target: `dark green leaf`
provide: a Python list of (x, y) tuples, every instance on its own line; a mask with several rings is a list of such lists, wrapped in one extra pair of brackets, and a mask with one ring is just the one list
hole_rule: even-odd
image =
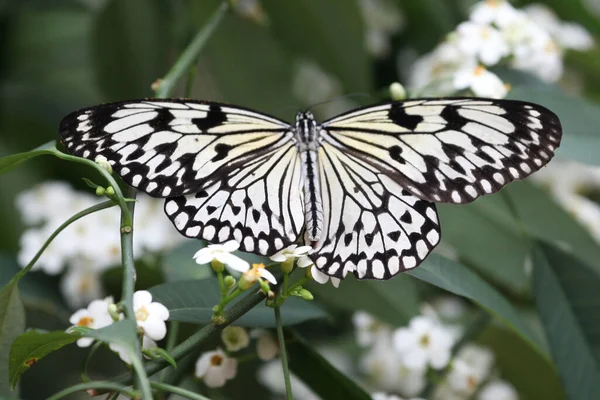
[(264, 6), (270, 18), (271, 25), (270, 29), (279, 42), (298, 59), (307, 59), (313, 61), (326, 72), (336, 77), (341, 81), (343, 88), (343, 93), (362, 92), (370, 92), (372, 88), (371, 75), (371, 64), (364, 44), (365, 30), (363, 22), (356, 3), (345, 0), (297, 0), (283, 2), (279, 1), (263, 2)]
[(422, 265), (415, 269), (407, 272), (408, 274), (463, 297), (470, 299), (489, 312), (497, 317), (511, 329), (517, 333), (535, 349), (546, 356), (540, 344), (540, 340), (529, 326), (525, 323), (509, 301), (484, 280), (465, 267), (457, 263), (436, 254), (431, 254)]
[(63, 331), (43, 332), (33, 330), (20, 335), (13, 343), (10, 349), (10, 359), (9, 368), (10, 384), (11, 388), (15, 387), (23, 373), (38, 361), (50, 353), (78, 340), (82, 336), (69, 333)]
[(133, 321), (127, 320), (122, 320), (100, 329), (93, 329), (88, 331), (83, 335), (107, 343), (115, 343), (126, 347), (134, 350), (137, 339), (136, 330), (137, 332), (137, 326)]
[[(168, 283), (156, 286), (150, 289), (154, 300), (164, 304), (170, 311), (170, 320), (200, 324), (206, 324), (211, 322), (212, 308), (220, 302), (220, 295), (218, 281), (214, 278), (192, 281), (185, 281)], [(325, 313), (313, 303), (293, 297), (286, 300), (281, 310), (284, 324), (293, 325), (307, 320), (326, 317)], [(251, 327), (275, 327), (275, 322), (273, 311), (270, 307), (256, 307), (236, 321), (235, 325)], [(238, 299), (245, 297), (241, 295)]]
[(548, 108), (558, 115), (562, 125), (564, 134), (560, 147), (557, 151), (557, 155), (590, 164), (600, 165), (600, 159), (597, 155), (597, 150), (600, 146), (600, 134), (597, 128), (600, 124), (600, 107), (584, 100), (567, 94), (557, 86), (546, 83), (529, 74), (512, 70), (502, 70), (498, 73), (507, 82), (511, 84), (513, 88), (506, 98), (535, 102)]
[(54, 142), (50, 142), (33, 150), (26, 152), (15, 154), (0, 158), (0, 174), (10, 171), (21, 163), (37, 156), (45, 154), (49, 154), (48, 149), (56, 147), (55, 146)]
[(176, 362), (167, 350), (161, 348), (155, 347), (156, 348), (145, 349), (144, 348), (143, 353), (152, 359), (156, 360), (160, 360), (163, 359), (166, 361), (175, 368), (177, 368), (177, 366)]
[(516, 334), (506, 329), (496, 326), (489, 326), (477, 340), (481, 344), (491, 348), (495, 355), (495, 363), (501, 372), (503, 378), (510, 382), (525, 399), (564, 400), (565, 396), (558, 374), (552, 363), (535, 351)]
[(289, 366), (292, 371), (321, 398), (331, 400), (353, 400), (355, 399), (370, 400), (371, 396), (353, 380), (347, 377), (339, 371), (324, 358), (319, 354), (300, 336), (296, 333), (289, 330), (286, 331), (286, 347), (289, 357)]
[(92, 35), (92, 48), (98, 85), (109, 100), (120, 100), (138, 97), (147, 97), (152, 94), (151, 85), (167, 71), (169, 63), (169, 43), (171, 36), (169, 32), (170, 3), (157, 0), (131, 0), (125, 1), (113, 0), (108, 2), (95, 18)]
[[(317, 301), (345, 310), (352, 311), (363, 310), (394, 326), (406, 325), (410, 318), (419, 313), (419, 299), (414, 280), (404, 275), (400, 275), (386, 281), (359, 281), (353, 276), (346, 277), (337, 289), (330, 285), (312, 284), (310, 289), (315, 295)], [(360, 301), (357, 301), (357, 296), (360, 296)]]
[(534, 251), (534, 289), (537, 308), (545, 330), (552, 356), (557, 366), (569, 398), (580, 400), (597, 399), (600, 392), (600, 320), (597, 313), (600, 308), (600, 299), (598, 292), (600, 285), (600, 275), (584, 263), (568, 253), (541, 242), (537, 242)]
[(189, 280), (197, 280), (207, 278), (213, 275), (210, 266), (202, 266), (197, 264), (192, 257), (199, 249), (203, 247), (196, 239), (185, 243), (164, 255), (162, 262), (162, 271), (167, 282)]
[(0, 290), (0, 396), (9, 396), (13, 385), (9, 386), (9, 349), (14, 340), (25, 330), (25, 314), (24, 307), (19, 294), (17, 279), (11, 281)]

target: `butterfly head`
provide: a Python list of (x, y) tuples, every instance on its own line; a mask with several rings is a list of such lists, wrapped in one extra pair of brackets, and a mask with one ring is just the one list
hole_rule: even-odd
[(317, 140), (317, 136), (318, 128), (317, 124), (311, 111), (305, 111), (296, 113), (295, 134), (298, 142), (305, 147), (312, 149)]

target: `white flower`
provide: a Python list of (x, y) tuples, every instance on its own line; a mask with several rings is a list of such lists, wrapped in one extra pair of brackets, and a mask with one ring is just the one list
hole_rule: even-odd
[[(21, 267), (25, 267), (30, 262), (40, 249), (50, 234), (47, 229), (29, 229), (22, 234), (20, 238), (20, 248), (17, 259)], [(34, 270), (41, 270), (50, 275), (57, 275), (63, 271), (66, 261), (66, 257), (61, 251), (55, 240), (45, 249), (41, 256), (34, 265)]]
[(487, 65), (496, 65), (501, 59), (509, 54), (509, 49), (501, 32), (491, 26), (468, 21), (460, 24), (457, 28), (458, 37), (457, 38), (457, 45), (465, 54), (476, 56), (482, 62)]
[(480, 384), (488, 377), (494, 362), (494, 356), (492, 352), (485, 348), (470, 343), (461, 349), (452, 363), (452, 367), (447, 378), (448, 385), (457, 393), (468, 397), (472, 395)]
[(470, 20), (480, 24), (495, 24), (502, 27), (511, 22), (518, 11), (505, 0), (484, 0), (486, 1), (481, 1), (475, 4), (470, 15)]
[(258, 264), (252, 264), (252, 267), (246, 266), (248, 267), (238, 269), (234, 268), (238, 271), (243, 273), (244, 280), (249, 283), (253, 283), (261, 278), (265, 279), (272, 284), (276, 284), (277, 282), (275, 276), (271, 272), (267, 270), (264, 264), (260, 263)]
[(269, 361), (275, 358), (279, 353), (279, 346), (277, 340), (267, 331), (263, 329), (256, 329), (250, 332), (250, 336), (257, 339), (256, 346), (256, 350), (258, 358), (263, 361)]
[(398, 353), (394, 351), (391, 341), (391, 337), (382, 336), (360, 361), (360, 369), (370, 378), (370, 382), (377, 388), (400, 393), (406, 396), (414, 396), (421, 392), (426, 385), (425, 368), (413, 368), (406, 365)]
[(226, 326), (221, 332), (221, 338), (226, 347), (227, 351), (232, 352), (238, 351), (245, 348), (249, 345), (250, 339), (248, 334), (245, 328), (237, 326)]
[(491, 381), (482, 388), (477, 397), (477, 400), (519, 400), (519, 396), (517, 392), (513, 386), (507, 382), (501, 380)]
[(311, 246), (299, 246), (299, 248), (297, 244), (292, 244), (286, 248), (281, 250), (270, 257), (271, 261), (279, 262), (281, 263), (290, 260), (303, 257), (307, 255), (312, 248)]
[(195, 376), (203, 379), (204, 382), (208, 387), (215, 388), (224, 386), (227, 380), (233, 379), (237, 373), (237, 360), (230, 358), (218, 347), (216, 350), (202, 354), (195, 364)]
[(33, 188), (27, 191), (22, 192), (16, 196), (16, 205), (23, 219), (26, 224), (36, 224), (46, 221), (51, 218), (55, 218), (57, 213), (63, 215), (68, 215), (71, 209), (71, 204), (74, 190), (66, 183), (58, 181), (49, 181), (37, 185)]
[(68, 306), (73, 309), (80, 307), (93, 300), (103, 296), (103, 292), (100, 275), (96, 270), (83, 263), (71, 266), (66, 274), (61, 278), (60, 286), (61, 292)]
[(388, 0), (358, 0), (360, 10), (365, 22), (365, 43), (367, 51), (371, 54), (377, 57), (382, 57), (387, 55), (390, 50), (390, 36), (399, 31), (402, 27), (404, 21), (402, 15), (394, 4)]
[(236, 240), (231, 240), (221, 244), (211, 244), (195, 253), (193, 257), (197, 264), (207, 264), (215, 260), (236, 270), (243, 272), (249, 270), (249, 264), (244, 260), (230, 253), (235, 251), (239, 248), (239, 244)]
[[(69, 321), (74, 326), (91, 328), (92, 329), (99, 329), (110, 325), (113, 321), (108, 311), (108, 306), (113, 303), (113, 297), (108, 297), (102, 300), (95, 300), (90, 303), (87, 308), (78, 310), (70, 317)], [(90, 346), (94, 339), (89, 337), (83, 337), (77, 340), (77, 345), (80, 347), (86, 347)]]
[(144, 335), (155, 341), (162, 340), (166, 334), (166, 326), (165, 322), (169, 317), (169, 311), (165, 306), (157, 302), (152, 302), (152, 297), (151, 293), (145, 290), (136, 291), (133, 296), (133, 307), (137, 324), (144, 331)]
[(437, 298), (433, 301), (432, 305), (437, 315), (444, 320), (449, 321), (456, 321), (461, 319), (465, 314), (467, 310), (467, 306), (465, 302), (460, 298), (456, 296), (444, 295)]
[[(392, 395), (385, 393), (381, 392), (377, 392), (372, 394), (372, 399), (375, 400), (404, 400), (404, 399), (396, 395)], [(424, 400), (420, 398), (412, 398), (410, 399), (406, 399), (409, 400)]]
[(137, 199), (134, 218), (134, 223), (136, 230), (134, 237), (134, 246), (140, 253), (149, 251), (152, 252), (160, 252), (171, 249), (183, 241), (183, 237), (177, 231), (173, 225), (165, 215), (163, 211), (163, 200), (140, 195)]
[[(128, 364), (131, 364), (131, 358), (130, 353), (127, 347), (113, 343), (109, 343), (109, 347), (113, 352), (117, 353), (121, 360)], [(142, 341), (142, 349), (148, 349), (158, 347), (157, 343), (148, 337), (143, 334)]]
[(320, 284), (326, 284), (330, 279), (332, 284), (335, 288), (339, 287), (340, 281), (340, 279), (338, 278), (327, 275), (319, 270), (314, 264), (311, 268), (311, 275), (316, 282)]
[(589, 50), (594, 47), (594, 40), (590, 33), (582, 26), (578, 24), (569, 22), (564, 22), (561, 26), (560, 34), (555, 38), (562, 47), (582, 51)]
[[(285, 395), (286, 391), (280, 359), (276, 359), (268, 362), (261, 366), (258, 371), (257, 376), (258, 381), (264, 386), (270, 390), (275, 394), (281, 395)], [(320, 398), (305, 384), (294, 374), (290, 372), (290, 378), (293, 395), (295, 400), (320, 400)]]
[(105, 170), (110, 173), (112, 173), (113, 172), (111, 163), (108, 160), (105, 156), (99, 155), (93, 160), (98, 164)]
[(452, 332), (437, 321), (431, 318), (423, 316), (418, 316), (411, 319), (408, 328), (401, 328), (396, 330), (393, 335), (394, 346), (403, 359), (404, 363), (411, 368), (424, 368), (428, 365), (436, 369), (440, 369), (446, 366), (450, 360), (452, 346), (454, 342)]
[(382, 323), (366, 312), (360, 311), (353, 314), (352, 319), (354, 325), (356, 329), (356, 335), (359, 346), (365, 347), (370, 346), (376, 343), (381, 339), (382, 335), (389, 336), (390, 332), (389, 327)]
[(500, 98), (506, 97), (507, 92), (507, 86), (502, 82), (498, 76), (489, 71), (482, 66), (471, 67), (471, 66), (461, 70), (455, 75), (454, 82), (454, 87), (458, 90), (470, 89), (477, 97)]

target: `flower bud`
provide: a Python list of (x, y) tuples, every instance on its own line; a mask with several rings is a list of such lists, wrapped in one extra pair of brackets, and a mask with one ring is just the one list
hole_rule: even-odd
[(390, 96), (392, 100), (396, 101), (403, 100), (405, 99), (407, 94), (405, 88), (398, 82), (393, 82), (389, 87)]
[(219, 273), (223, 272), (225, 268), (223, 263), (215, 259), (214, 258), (211, 262), (211, 266), (214, 272)]
[(229, 289), (230, 288), (234, 285), (235, 285), (236, 281), (234, 277), (230, 275), (229, 275), (224, 278), (224, 282), (225, 286)]

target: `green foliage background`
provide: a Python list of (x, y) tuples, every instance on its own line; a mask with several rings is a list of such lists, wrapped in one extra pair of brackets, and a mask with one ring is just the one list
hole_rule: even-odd
[[(417, 313), (420, 302), (443, 289), (471, 299), (508, 326), (509, 330), (493, 325), (477, 338), (495, 350), (505, 375), (527, 399), (595, 399), (600, 392), (600, 321), (600, 248), (590, 235), (540, 189), (524, 181), (467, 206), (440, 206), (444, 239), (458, 251), (461, 265), (435, 256), (417, 270), (388, 282), (358, 282), (349, 278), (338, 291), (326, 286), (313, 288), (318, 301), (326, 306), (329, 319), (298, 328), (316, 341), (342, 340), (348, 336), (347, 314), (362, 308), (399, 327)], [(77, 108), (105, 102), (152, 96), (151, 83), (162, 76), (219, 4), (217, 0), (55, 0), (24, 0), (0, 3), (0, 157), (27, 150), (57, 138), (56, 128), (62, 117)], [(290, 120), (301, 105), (292, 93), (292, 72), (300, 59), (310, 59), (341, 81), (343, 93), (365, 92), (373, 97), (356, 101), (367, 104), (381, 99), (381, 93), (415, 58), (397, 58), (395, 52), (385, 59), (372, 59), (363, 46), (364, 25), (355, 1), (344, 0), (264, 0), (263, 5), (271, 23), (267, 28), (235, 15), (227, 15), (199, 59), (192, 94), (194, 98), (230, 102), (259, 110)], [(513, 87), (509, 97), (537, 102), (555, 110), (565, 125), (564, 141), (557, 155), (600, 166), (600, 107), (600, 51), (567, 54), (567, 67), (583, 78), (583, 97), (568, 96), (562, 89), (512, 71), (500, 72)], [(15, 194), (47, 179), (67, 179), (84, 189), (80, 176), (94, 176), (92, 172), (51, 158), (38, 158), (21, 165), (0, 178), (0, 282), (3, 286), (18, 269), (13, 260), (23, 227), (14, 209)], [(416, 55), (431, 50), (447, 33), (467, 17), (470, 0), (395, 0), (406, 16), (406, 28), (392, 38), (394, 49), (410, 50)], [(23, 377), (22, 398), (42, 398), (77, 380), (84, 351), (71, 345), (43, 359)], [(19, 287), (27, 312), (27, 326), (51, 330), (65, 328), (69, 312), (63, 305), (54, 278), (32, 274)], [(564, 19), (580, 22), (595, 36), (600, 36), (600, 22), (585, 10), (581, 1), (544, 0)], [(237, 399), (246, 383), (260, 396), (250, 364), (240, 371), (239, 382), (228, 386), (229, 395)], [(96, 373), (109, 378), (122, 368), (108, 353), (98, 353)], [(164, 270), (140, 270), (149, 287), (168, 278), (173, 265), (166, 263)], [(298, 357), (291, 365), (301, 377), (313, 364)], [(534, 261), (533, 279), (525, 274), (523, 266), (527, 258)], [(118, 275), (105, 274), (106, 286), (115, 289)], [(182, 337), (196, 329), (191, 325), (183, 327)], [(565, 243), (569, 251), (556, 249), (555, 242)], [(7, 343), (0, 342), (0, 353), (8, 352)], [(0, 306), (12, 300), (0, 297)]]

